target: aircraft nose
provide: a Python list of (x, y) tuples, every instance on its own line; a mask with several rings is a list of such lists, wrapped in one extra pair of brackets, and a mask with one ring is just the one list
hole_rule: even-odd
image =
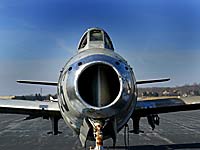
[[(78, 115), (79, 114), (89, 117), (94, 118), (101, 118), (110, 117), (120, 113), (122, 107), (126, 111), (129, 109), (133, 109), (135, 102), (131, 99), (134, 99), (135, 84), (133, 73), (125, 61), (119, 61), (119, 57), (116, 57), (113, 52), (103, 50), (103, 54), (94, 54), (84, 57), (82, 53), (79, 59), (71, 59), (72, 63), (66, 65), (65, 69), (63, 70), (59, 80), (58, 92), (60, 92), (60, 105), (71, 107), (72, 105)], [(106, 52), (108, 53), (106, 56)]]

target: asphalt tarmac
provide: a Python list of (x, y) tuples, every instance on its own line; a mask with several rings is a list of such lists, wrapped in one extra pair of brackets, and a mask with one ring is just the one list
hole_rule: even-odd
[[(23, 121), (25, 116), (21, 115), (16, 115), (0, 114), (0, 150), (60, 150), (85, 150), (81, 146), (79, 140), (76, 135), (73, 135), (73, 133), (65, 124), (62, 119), (59, 123), (59, 127), (62, 134), (55, 136), (46, 134), (51, 130), (51, 124), (49, 120), (44, 120), (40, 118), (32, 120), (27, 121)], [(192, 111), (188, 112), (180, 112), (176, 113), (164, 114), (160, 115), (161, 120), (160, 125), (153, 132), (147, 122), (146, 118), (142, 119), (140, 129), (144, 131), (144, 133), (140, 133), (139, 135), (129, 134), (129, 144), (128, 149), (147, 150), (155, 149), (158, 150), (173, 150), (200, 149), (200, 111)], [(116, 150), (122, 150), (126, 149), (124, 142), (124, 129), (118, 134), (117, 141)], [(112, 149), (112, 140), (106, 140), (104, 143), (106, 149)], [(88, 147), (94, 144), (93, 142), (88, 142), (86, 147)], [(132, 121), (129, 121), (129, 125), (130, 131), (132, 128)], [(128, 140), (126, 143), (128, 144)]]

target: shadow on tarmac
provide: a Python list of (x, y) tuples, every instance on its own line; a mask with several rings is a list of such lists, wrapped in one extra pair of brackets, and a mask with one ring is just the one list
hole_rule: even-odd
[(105, 150), (113, 150), (111, 149), (116, 150), (178, 150), (183, 149), (181, 150), (188, 149), (200, 149), (200, 143), (186, 143), (184, 144), (177, 144), (161, 145), (148, 145), (142, 146), (144, 145), (131, 146), (125, 147), (127, 146), (116, 146), (115, 148), (111, 147), (105, 147)]

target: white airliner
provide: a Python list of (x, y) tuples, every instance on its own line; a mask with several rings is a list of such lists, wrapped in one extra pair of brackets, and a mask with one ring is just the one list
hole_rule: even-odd
[(96, 143), (93, 149), (96, 150), (103, 150), (103, 140), (109, 138), (113, 138), (113, 145), (115, 146), (117, 134), (127, 123), (131, 118), (133, 121), (133, 133), (139, 133), (139, 121), (141, 117), (147, 117), (150, 125), (154, 129), (155, 125), (159, 125), (159, 119), (158, 114), (179, 111), (195, 110), (200, 108), (200, 99), (181, 98), (175, 97), (159, 97), (148, 100), (137, 99), (137, 85), (151, 83), (168, 81), (170, 79), (161, 79), (137, 81), (135, 78), (133, 70), (126, 60), (118, 54), (114, 52), (114, 48), (111, 40), (107, 33), (103, 29), (97, 28), (89, 28), (83, 35), (79, 43), (77, 54), (68, 61), (61, 71), (58, 82), (37, 81), (19, 80), (17, 82), (21, 83), (57, 86), (57, 90), (58, 100), (52, 100), (49, 102), (17, 100), (0, 100), (0, 113), (23, 114), (29, 115), (27, 119), (42, 117), (45, 119), (50, 119), (52, 122), (53, 134), (58, 134), (58, 121), (62, 118), (71, 129), (78, 135), (83, 146), (86, 145), (87, 140), (94, 140)]

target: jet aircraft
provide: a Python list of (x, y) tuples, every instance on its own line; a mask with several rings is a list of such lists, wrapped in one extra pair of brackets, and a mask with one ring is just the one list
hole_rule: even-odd
[(144, 84), (169, 81), (169, 78), (163, 79), (146, 80), (138, 81), (135, 78), (133, 70), (126, 60), (114, 51), (114, 48), (111, 40), (107, 33), (102, 29), (98, 28), (89, 28), (83, 35), (79, 42), (76, 55), (71, 58), (62, 69), (59, 78), (58, 82), (23, 80), (18, 80), (17, 83), (33, 84), (40, 85), (57, 86), (57, 91), (58, 99), (47, 102), (41, 101), (9, 100), (0, 100), (0, 113), (23, 114), (28, 115), (27, 120), (42, 117), (45, 119), (50, 119), (52, 122), (52, 133), (56, 135), (60, 133), (58, 129), (58, 121), (62, 118), (69, 127), (79, 136), (82, 146), (86, 145), (87, 140), (91, 140), (95, 141), (95, 146), (90, 149), (99, 150), (103, 150), (103, 140), (109, 138), (113, 138), (113, 144), (115, 147), (117, 134), (120, 130), (126, 126), (127, 122), (131, 119), (133, 120), (133, 128), (132, 132), (137, 134), (140, 132), (139, 127), (139, 121), (141, 117), (146, 117), (153, 130), (155, 125), (159, 125), (159, 113), (165, 113), (179, 111), (195, 110), (200, 108), (200, 99), (192, 100), (189, 98), (167, 97), (159, 97), (148, 100), (138, 98), (137, 85)]

